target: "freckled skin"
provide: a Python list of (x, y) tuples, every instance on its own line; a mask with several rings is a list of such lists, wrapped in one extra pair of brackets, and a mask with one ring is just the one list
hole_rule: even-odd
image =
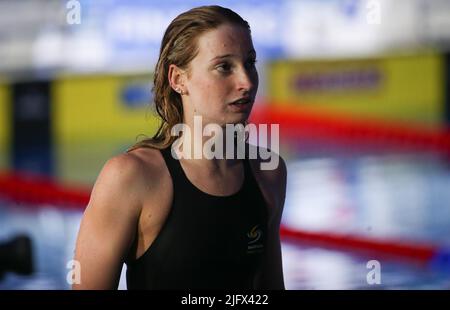
[[(152, 148), (139, 148), (130, 152), (116, 156), (105, 164), (95, 184), (80, 226), (74, 259), (81, 264), (81, 283), (73, 283), (73, 289), (117, 289), (124, 258), (137, 259), (149, 248), (168, 218), (174, 193), (171, 177), (160, 151)], [(194, 115), (202, 115), (204, 125), (211, 123), (241, 123), (247, 120), (251, 110), (251, 104), (242, 110), (230, 105), (230, 103), (245, 96), (253, 100), (258, 89), (258, 75), (254, 64), (256, 56), (248, 29), (241, 26), (225, 24), (198, 36), (198, 53), (188, 66), (187, 74), (175, 73), (171, 82), (182, 89), (184, 123), (193, 129)], [(281, 158), (277, 169), (264, 171), (259, 169), (260, 160), (251, 163), (254, 175), (267, 202), (268, 214), (267, 253), (255, 280), (255, 289), (284, 289), (279, 229), (285, 196), (287, 171), (284, 162)], [(188, 179), (199, 181), (195, 185), (206, 192), (216, 195), (229, 195), (236, 191), (243, 178), (243, 166), (227, 159), (200, 159), (198, 164), (193, 160), (180, 161)]]
[[(251, 109), (243, 113), (232, 112), (228, 104), (244, 96), (255, 98), (259, 81), (254, 62), (256, 56), (250, 34), (248, 30), (240, 26), (225, 24), (216, 29), (208, 31), (199, 37), (198, 44), (199, 51), (197, 55), (191, 62), (189, 68), (189, 76), (186, 81), (185, 85), (189, 95), (184, 97), (183, 106), (185, 113), (185, 119), (188, 124), (193, 119), (193, 115), (203, 115), (203, 124), (214, 123), (222, 124), (229, 123), (241, 123), (248, 118)], [(226, 58), (211, 61), (215, 56), (232, 55)]]

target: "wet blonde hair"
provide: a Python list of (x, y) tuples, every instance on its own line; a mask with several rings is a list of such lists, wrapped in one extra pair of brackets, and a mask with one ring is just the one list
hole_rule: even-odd
[(236, 13), (230, 9), (215, 5), (213, 6), (203, 6), (194, 8), (179, 15), (172, 21), (166, 30), (162, 40), (159, 57), (154, 74), (154, 82), (153, 86), (154, 102), (156, 111), (159, 116), (161, 123), (157, 131), (153, 137), (138, 142), (126, 151), (128, 152), (141, 147), (151, 147), (159, 149), (167, 148), (178, 136), (171, 136), (171, 128), (176, 124), (183, 122), (183, 111), (181, 95), (172, 89), (168, 79), (169, 66), (173, 64), (183, 69), (187, 69), (190, 62), (197, 55), (198, 51), (197, 39), (204, 33), (210, 30), (215, 29), (224, 24), (231, 24), (245, 27), (250, 32), (250, 25)]

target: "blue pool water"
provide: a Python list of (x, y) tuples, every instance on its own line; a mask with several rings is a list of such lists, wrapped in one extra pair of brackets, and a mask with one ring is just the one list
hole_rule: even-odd
[[(288, 173), (288, 185), (283, 224), (293, 228), (309, 231), (343, 233), (359, 236), (437, 245), (449, 250), (450, 246), (450, 171), (448, 162), (435, 155), (427, 154), (379, 154), (348, 157), (304, 156), (287, 157)], [(406, 260), (364, 255), (360, 253), (323, 248), (313, 244), (300, 244), (285, 240), (282, 245), (286, 289), (450, 289), (450, 273), (448, 269), (427, 265), (422, 265)], [(70, 287), (66, 279), (69, 269), (66, 264), (71, 260), (81, 215), (81, 211), (61, 211), (57, 206), (45, 205), (38, 208), (29, 208), (3, 200), (0, 204), (0, 240), (4, 241), (19, 233), (27, 233), (32, 237), (36, 272), (31, 276), (20, 276), (8, 273), (0, 281), (0, 289), (66, 289)], [(372, 269), (367, 267), (367, 261), (378, 260), (380, 269), (380, 284), (369, 284), (367, 278)], [(123, 270), (119, 289), (126, 289)]]

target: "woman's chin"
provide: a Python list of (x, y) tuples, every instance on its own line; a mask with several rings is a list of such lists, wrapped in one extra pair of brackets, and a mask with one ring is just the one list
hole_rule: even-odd
[(247, 112), (245, 113), (234, 113), (227, 118), (227, 123), (230, 124), (245, 124), (247, 121), (249, 117), (249, 113)]

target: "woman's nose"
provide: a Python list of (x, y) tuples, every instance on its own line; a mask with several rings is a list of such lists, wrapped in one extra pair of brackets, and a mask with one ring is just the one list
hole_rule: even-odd
[(243, 69), (239, 72), (237, 83), (237, 87), (239, 91), (246, 91), (248, 92), (252, 90), (255, 86), (257, 82), (255, 77), (256, 73), (249, 72), (249, 70)]

